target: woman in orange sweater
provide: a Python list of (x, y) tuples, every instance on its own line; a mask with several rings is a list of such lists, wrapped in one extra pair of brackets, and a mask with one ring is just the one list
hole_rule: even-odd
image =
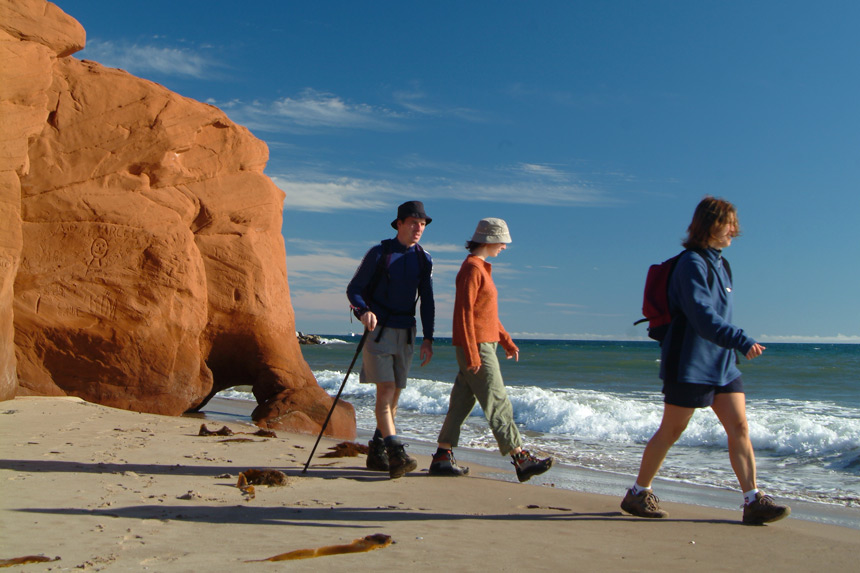
[(553, 458), (539, 459), (522, 449), (522, 439), (513, 417), (513, 409), (504, 385), (496, 352), (499, 343), (503, 346), (507, 358), (518, 360), (518, 349), (498, 318), (498, 294), (491, 275), (492, 267), (485, 259), (498, 256), (512, 240), (504, 219), (488, 218), (480, 221), (472, 238), (465, 246), (470, 252), (457, 275), (453, 325), (453, 338), (459, 369), (451, 392), (448, 411), (438, 438), (438, 448), (429, 470), (430, 475), (443, 476), (462, 476), (468, 474), (468, 468), (458, 466), (453, 455), (452, 448), (458, 445), (461, 426), (471, 412), (476, 402), (480, 403), (501, 451), (502, 455), (511, 455), (519, 481), (523, 482), (548, 470), (552, 466)]

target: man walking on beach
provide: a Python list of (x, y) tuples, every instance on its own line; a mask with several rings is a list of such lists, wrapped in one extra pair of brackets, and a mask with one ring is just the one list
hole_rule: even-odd
[(416, 327), (416, 309), (419, 299), (423, 338), (419, 353), (422, 367), (431, 361), (435, 316), (432, 280), (432, 258), (418, 243), (426, 226), (433, 220), (425, 214), (423, 202), (409, 200), (398, 207), (397, 217), (390, 225), (397, 230), (396, 238), (384, 240), (367, 252), (347, 288), (347, 295), (353, 312), (369, 333), (362, 354), (361, 382), (376, 384), (375, 412), (377, 425), (367, 458), (367, 468), (376, 471), (388, 471), (391, 479), (398, 478), (417, 467), (417, 461), (405, 453), (405, 447), (396, 434), (395, 420), (399, 396), (406, 383), (413, 356)]

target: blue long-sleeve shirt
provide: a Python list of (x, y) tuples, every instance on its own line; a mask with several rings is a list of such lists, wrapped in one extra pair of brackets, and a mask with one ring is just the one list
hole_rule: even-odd
[[(670, 279), (668, 295), (673, 317), (682, 312), (687, 321), (672, 320), (665, 341), (674, 341), (673, 330), (681, 327), (685, 328), (680, 349), (674, 348), (672, 342), (663, 344), (660, 377), (667, 382), (684, 382), (724, 386), (741, 375), (736, 365), (735, 349), (746, 355), (756, 342), (731, 323), (733, 307), (733, 287), (731, 279), (723, 263), (720, 250), (708, 249), (703, 251), (686, 251), (679, 260)], [(677, 360), (677, 376), (675, 380), (667, 380), (667, 370), (672, 360)], [(708, 264), (712, 265), (712, 285), (708, 284)]]
[[(415, 317), (416, 293), (419, 297), (423, 337), (427, 340), (433, 340), (435, 317), (435, 307), (432, 280), (432, 260), (431, 255), (416, 245), (408, 248), (395, 239), (389, 239), (390, 257), (385, 269), (372, 294), (365, 292), (372, 280), (384, 251), (382, 243), (373, 247), (367, 252), (347, 288), (347, 297), (352, 307), (360, 312), (368, 308), (376, 314), (380, 324), (391, 328), (411, 328), (417, 325)], [(424, 263), (419, 260), (421, 256), (425, 257)]]

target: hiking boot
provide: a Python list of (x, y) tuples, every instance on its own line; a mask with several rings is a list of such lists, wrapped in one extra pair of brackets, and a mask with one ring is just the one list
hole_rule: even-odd
[(417, 461), (405, 453), (405, 445), (400, 443), (386, 447), (389, 465), (389, 475), (391, 479), (395, 479), (401, 477), (408, 472), (413, 471), (417, 468)]
[(520, 482), (525, 482), (535, 475), (539, 475), (545, 472), (551, 468), (554, 459), (550, 457), (541, 460), (532, 455), (526, 450), (522, 450), (517, 454), (512, 454), (513, 460), (511, 463), (515, 466), (517, 477)]
[(373, 439), (368, 443), (369, 449), (366, 460), (366, 466), (368, 470), (389, 472), (389, 460), (384, 441), (380, 439)]
[(659, 498), (650, 490), (643, 490), (638, 495), (634, 495), (632, 489), (628, 489), (626, 494), (621, 504), (621, 509), (634, 516), (649, 518), (664, 518), (668, 517), (668, 512), (659, 508)]
[(466, 476), (469, 474), (469, 467), (459, 467), (450, 449), (440, 453), (434, 454), (429, 470), (429, 475), (434, 476), (455, 476), (453, 477)]
[(771, 496), (765, 495), (758, 491), (753, 502), (743, 505), (743, 516), (742, 523), (749, 525), (760, 525), (780, 520), (790, 515), (790, 507), (783, 505), (777, 505)]

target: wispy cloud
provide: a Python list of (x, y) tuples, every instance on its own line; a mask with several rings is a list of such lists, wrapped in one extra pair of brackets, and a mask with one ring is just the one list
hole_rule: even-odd
[(428, 115), (435, 115), (438, 111), (426, 103), (426, 94), (420, 91), (414, 90), (411, 91), (402, 90), (394, 92), (394, 99), (404, 108), (419, 114)]
[(570, 174), (551, 166), (547, 165), (528, 163), (523, 163), (518, 166), (515, 169), (527, 175), (558, 181), (570, 181)]
[(399, 170), (381, 174), (378, 179), (327, 174), (319, 171), (308, 171), (298, 175), (269, 175), (286, 194), (285, 205), (288, 209), (322, 212), (341, 210), (370, 210), (380, 208), (405, 197), (431, 196), (437, 199), (550, 206), (580, 206), (613, 204), (618, 201), (605, 192), (586, 183), (578, 182), (576, 175), (557, 168), (539, 164), (521, 164), (489, 170), (456, 164), (442, 164), (412, 158), (406, 162), (398, 164)]
[[(444, 184), (432, 189), (436, 196), (444, 196), (466, 200), (550, 206), (564, 206), (606, 204), (614, 202), (611, 197), (599, 189), (583, 181), (576, 173), (548, 164), (522, 162), (489, 170), (465, 165), (432, 165), (434, 176), (438, 178), (445, 174)], [(412, 163), (418, 168), (423, 165), (413, 158)], [(423, 167), (432, 167), (425, 163)]]
[(392, 198), (402, 194), (396, 187), (384, 181), (379, 181), (342, 177), (327, 180), (323, 178), (318, 180), (298, 179), (278, 175), (270, 177), (286, 194), (284, 205), (289, 209), (303, 211), (330, 212), (340, 210), (373, 210), (388, 206)]
[(565, 206), (606, 204), (614, 201), (602, 191), (575, 184), (561, 184), (551, 185), (525, 181), (505, 183), (485, 183), (467, 184), (462, 187), (459, 194), (461, 198), (477, 201), (481, 201), (548, 206)]
[(336, 95), (317, 91), (311, 89), (307, 89), (294, 98), (287, 97), (274, 101), (271, 107), (272, 113), (276, 116), (303, 126), (350, 127), (373, 128), (393, 128), (391, 120), (402, 116), (393, 110), (362, 103), (351, 103)]
[(385, 103), (370, 103), (353, 101), (341, 95), (306, 87), (295, 95), (273, 100), (260, 99), (250, 102), (237, 101), (211, 102), (223, 109), (236, 121), (255, 131), (275, 133), (307, 134), (334, 129), (351, 129), (389, 132), (412, 128), (409, 122), (422, 118), (453, 118), (460, 121), (477, 122), (485, 120), (478, 111), (464, 107), (448, 106), (433, 102), (431, 97), (417, 89), (395, 91), (388, 96)]
[(342, 290), (355, 271), (358, 265), (358, 260), (343, 253), (335, 251), (326, 252), (319, 249), (316, 253), (304, 254), (297, 254), (287, 253), (288, 272), (291, 281), (300, 280), (308, 286), (313, 285), (315, 289), (324, 290), (336, 285)]
[(306, 241), (299, 239), (289, 239), (286, 246), (287, 256), (286, 258), (291, 297), (294, 309), (301, 309), (304, 314), (310, 312), (317, 316), (344, 316), (348, 305), (345, 295), (346, 285), (354, 274), (360, 259), (349, 255), (341, 244), (317, 241)]
[(94, 60), (108, 67), (120, 68), (136, 75), (144, 76), (150, 73), (154, 73), (172, 76), (189, 77), (201, 79), (211, 74), (218, 64), (197, 53), (186, 49), (171, 47), (165, 47), (88, 39), (85, 50), (78, 54), (83, 58)]
[(426, 242), (422, 241), (421, 244), (425, 250), (433, 254), (442, 253), (465, 253), (465, 241), (460, 244)]
[(471, 122), (479, 122), (486, 121), (484, 115), (476, 110), (464, 107), (452, 106), (447, 106), (432, 102), (430, 97), (422, 90), (418, 86), (410, 90), (398, 90), (393, 93), (394, 101), (403, 108), (417, 115), (441, 118), (447, 117), (454, 118)]
[(281, 132), (297, 134), (307, 134), (324, 129), (359, 129), (379, 131), (393, 131), (405, 128), (402, 121), (407, 116), (403, 112), (386, 107), (357, 102), (352, 102), (334, 94), (310, 89), (306, 89), (293, 97), (286, 97), (272, 101), (258, 100), (250, 103), (241, 101), (215, 102), (218, 106), (227, 112), (233, 120), (255, 131), (268, 132)]
[(603, 204), (614, 202), (605, 192), (582, 180), (578, 174), (554, 165), (524, 162), (499, 169), (488, 182), (465, 187), (464, 191), (475, 200), (498, 201), (510, 203), (522, 203), (549, 206)]

